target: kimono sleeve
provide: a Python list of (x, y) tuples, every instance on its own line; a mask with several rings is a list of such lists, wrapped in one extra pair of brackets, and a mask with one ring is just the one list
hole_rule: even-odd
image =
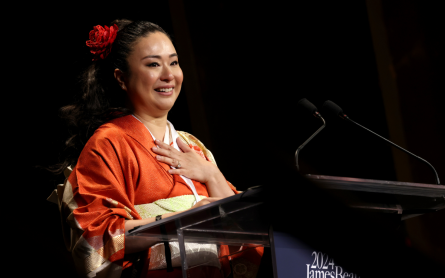
[(73, 171), (67, 181), (72, 193), (69, 195), (69, 188), (65, 188), (64, 197), (72, 213), (66, 218), (72, 230), (78, 234), (77, 238), (72, 238), (72, 255), (79, 274), (85, 277), (119, 277), (124, 264), (125, 242), (125, 219), (141, 219), (135, 210), (131, 200), (134, 194), (133, 179), (138, 171), (131, 149), (125, 143), (125, 138), (112, 130), (98, 130), (90, 139), (85, 146)]

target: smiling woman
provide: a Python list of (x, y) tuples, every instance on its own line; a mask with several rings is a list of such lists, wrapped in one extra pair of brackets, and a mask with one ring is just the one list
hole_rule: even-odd
[[(170, 39), (165, 33), (160, 32), (156, 32), (146, 37), (139, 39), (138, 43), (134, 45), (132, 53), (127, 58), (129, 67), (127, 75), (117, 67), (114, 71), (114, 75), (123, 90), (126, 91), (131, 105), (131, 110), (148, 126), (156, 138), (162, 138), (165, 131), (165, 118), (175, 102), (180, 92), (183, 79), (183, 74), (178, 62), (178, 56), (174, 47)], [(154, 119), (158, 119), (153, 124)], [(161, 126), (156, 123), (162, 124)]]
[[(133, 246), (125, 240), (125, 231), (137, 226), (147, 224), (209, 203), (239, 193), (224, 177), (217, 167), (212, 154), (198, 139), (188, 133), (175, 130), (167, 117), (181, 90), (183, 76), (176, 51), (168, 34), (160, 27), (153, 23), (142, 21), (116, 20), (108, 27), (96, 26), (91, 32), (87, 45), (94, 56), (92, 64), (83, 74), (83, 90), (80, 98), (74, 104), (61, 108), (62, 115), (67, 121), (73, 135), (67, 141), (67, 153), (65, 161), (55, 167), (54, 173), (64, 172), (67, 178), (64, 184), (57, 189), (66, 246), (72, 253), (79, 275), (87, 277), (122, 277), (136, 273), (141, 277), (182, 277), (180, 267), (176, 266), (167, 275), (165, 267), (150, 261), (150, 256), (165, 256), (158, 242), (148, 242), (143, 246)], [(227, 260), (194, 268), (188, 274), (192, 277), (227, 277), (230, 273), (230, 266)], [(251, 262), (247, 271), (255, 277), (263, 250), (259, 248), (248, 251)], [(218, 254), (216, 246), (213, 251), (215, 257), (228, 255), (228, 246), (221, 246)], [(135, 261), (142, 261), (137, 267)]]

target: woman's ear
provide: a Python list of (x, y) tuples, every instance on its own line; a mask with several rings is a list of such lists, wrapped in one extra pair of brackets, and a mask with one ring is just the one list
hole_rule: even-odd
[(114, 76), (118, 82), (119, 86), (125, 91), (127, 91), (127, 89), (125, 85), (124, 74), (120, 69), (116, 68), (114, 71)]

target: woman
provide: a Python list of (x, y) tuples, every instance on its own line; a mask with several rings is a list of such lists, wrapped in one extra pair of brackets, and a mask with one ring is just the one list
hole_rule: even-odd
[[(153, 23), (141, 21), (117, 20), (108, 27), (96, 26), (90, 33), (90, 39), (87, 43), (93, 56), (93, 64), (84, 72), (82, 97), (74, 104), (63, 108), (62, 113), (74, 129), (74, 134), (67, 142), (68, 156), (58, 169), (69, 175), (63, 186), (58, 188), (59, 202), (63, 223), (69, 223), (64, 229), (66, 245), (72, 253), (79, 274), (90, 277), (118, 277), (133, 270), (136, 261), (143, 252), (141, 277), (181, 277), (181, 271), (177, 267), (169, 273), (150, 262), (149, 246), (130, 247), (125, 245), (125, 232), (137, 226), (152, 223), (157, 219), (170, 217), (184, 210), (198, 207), (237, 193), (236, 189), (227, 181), (217, 167), (212, 155), (197, 138), (187, 133), (176, 131), (171, 123), (167, 121), (167, 115), (179, 95), (183, 79), (183, 74), (178, 62), (178, 56), (169, 36), (163, 29)], [(253, 250), (248, 271), (255, 275), (263, 249)], [(211, 277), (220, 273), (217, 267), (207, 266), (198, 271), (205, 277)], [(224, 276), (230, 274), (230, 266), (222, 265)], [(150, 253), (160, 252), (158, 247), (153, 247)], [(173, 201), (175, 205), (167, 205)]]

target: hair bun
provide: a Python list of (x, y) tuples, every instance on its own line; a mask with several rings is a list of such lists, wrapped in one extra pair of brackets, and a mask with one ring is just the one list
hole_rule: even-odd
[(117, 25), (117, 26), (119, 30), (119, 31), (123, 30), (126, 26), (134, 22), (132, 20), (124, 19), (117, 19), (113, 21), (110, 23), (111, 27), (113, 25)]

